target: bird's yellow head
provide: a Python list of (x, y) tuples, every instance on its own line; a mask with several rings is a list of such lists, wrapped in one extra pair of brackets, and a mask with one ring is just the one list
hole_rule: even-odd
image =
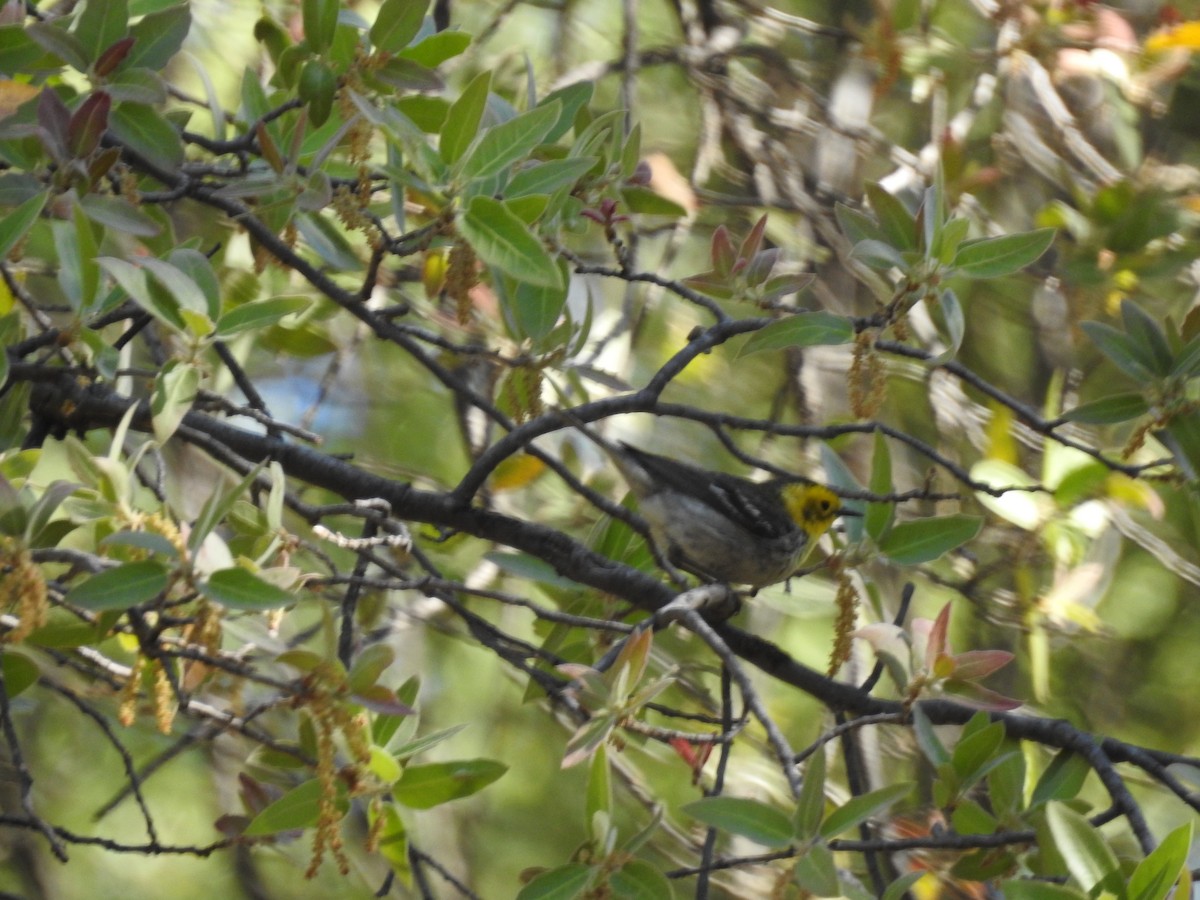
[(810, 539), (814, 541), (826, 532), (840, 512), (840, 499), (832, 490), (821, 485), (805, 483), (790, 483), (783, 486), (781, 490), (783, 500), (788, 512), (797, 525), (807, 533)]

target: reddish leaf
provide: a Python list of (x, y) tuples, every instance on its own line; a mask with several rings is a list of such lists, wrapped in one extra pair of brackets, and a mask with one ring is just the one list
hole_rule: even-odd
[(115, 70), (128, 55), (136, 40), (133, 36), (127, 36), (115, 42), (102, 52), (93, 67), (94, 74), (101, 77), (105, 77)]
[(49, 88), (44, 88), (39, 98), (37, 108), (37, 123), (39, 127), (39, 135), (47, 149), (59, 161), (67, 160), (67, 138), (71, 116), (69, 110), (56, 92)]
[(939, 657), (945, 654), (947, 649), (948, 631), (950, 612), (950, 605), (948, 602), (939, 613), (928, 636), (926, 650), (926, 667), (927, 671), (933, 672)]
[(1007, 651), (997, 650), (978, 650), (965, 652), (952, 656), (955, 663), (954, 677), (959, 680), (967, 681), (980, 679), (996, 671), (1012, 661), (1015, 655)]
[(108, 124), (108, 119), (111, 108), (111, 96), (103, 91), (96, 91), (87, 98), (71, 117), (68, 128), (68, 146), (72, 156), (77, 159), (89, 157), (97, 148)]

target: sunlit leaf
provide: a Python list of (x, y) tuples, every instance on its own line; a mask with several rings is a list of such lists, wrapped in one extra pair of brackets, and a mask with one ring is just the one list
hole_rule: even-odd
[(482, 759), (473, 759), (406, 767), (402, 776), (393, 789), (393, 795), (400, 804), (417, 809), (429, 809), (435, 806), (476, 793), (497, 780), (507, 772), (508, 766), (494, 760)]
[(1036, 261), (1050, 248), (1056, 234), (1055, 228), (1044, 228), (1033, 231), (963, 242), (950, 265), (960, 274), (975, 278), (992, 278), (1015, 273)]
[(893, 527), (879, 544), (880, 550), (894, 561), (902, 565), (914, 565), (931, 561), (976, 537), (982, 527), (982, 518), (963, 514), (901, 522)]

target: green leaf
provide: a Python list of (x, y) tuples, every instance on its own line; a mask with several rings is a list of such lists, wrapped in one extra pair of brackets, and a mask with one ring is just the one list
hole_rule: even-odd
[(574, 184), (596, 164), (598, 157), (591, 156), (548, 161), (520, 170), (511, 178), (503, 194), (510, 198), (533, 194), (549, 194), (561, 187)]
[(909, 890), (928, 873), (918, 870), (899, 877), (889, 885), (881, 896), (881, 900), (901, 900), (908, 895)]
[(1077, 406), (1063, 413), (1063, 418), (1069, 421), (1091, 424), (1111, 424), (1131, 420), (1149, 412), (1149, 405), (1140, 393), (1127, 392), (1115, 394)]
[(561, 113), (561, 107), (556, 103), (548, 106), (538, 107), (487, 130), (463, 159), (461, 165), (461, 176), (465, 179), (486, 178), (497, 174), (507, 169), (518, 160), (526, 158), (545, 138)]
[[(878, 430), (875, 434), (871, 476), (869, 487), (870, 492), (877, 495), (886, 495), (892, 493), (892, 468), (889, 448), (886, 437)], [(890, 502), (871, 502), (866, 505), (864, 520), (865, 531), (877, 544), (890, 527), (895, 514), (895, 504)]]
[(610, 765), (608, 761), (606, 747), (602, 745), (596, 750), (591, 759), (585, 796), (585, 822), (589, 828), (599, 813), (611, 822), (613, 806)]
[(1019, 751), (1019, 745), (1011, 739), (1006, 739), (1003, 761), (987, 773), (988, 790), (994, 812), (1001, 817), (1011, 813), (1017, 813), (1023, 809), (1026, 772), (1026, 765), (1024, 757)]
[(183, 149), (179, 133), (155, 110), (147, 106), (126, 103), (118, 106), (112, 111), (109, 121), (109, 129), (118, 140), (149, 161), (172, 171), (176, 170), (183, 161)]
[(305, 38), (316, 53), (321, 54), (330, 48), (333, 42), (337, 24), (337, 20), (340, 4), (339, 0), (302, 0), (301, 9)]
[(162, 322), (181, 333), (187, 330), (177, 305), (172, 298), (151, 290), (146, 270), (122, 259), (110, 257), (102, 257), (96, 261), (117, 283), (120, 287), (133, 301)]
[(1088, 763), (1080, 756), (1068, 750), (1060, 750), (1040, 777), (1031, 797), (1031, 805), (1036, 805), (1050, 801), (1064, 801), (1075, 797), (1079, 792), (1090, 770)]
[(28, 199), (14, 210), (0, 217), (0, 260), (7, 258), (8, 254), (27, 233), (39, 216), (48, 198), (48, 192), (43, 191)]
[[(243, 832), (244, 837), (263, 837), (285, 831), (304, 829), (317, 823), (320, 815), (322, 786), (316, 778), (295, 787), (263, 809), (249, 824)], [(335, 807), (343, 815), (349, 810), (349, 802), (344, 785), (339, 780)]]
[(474, 794), (494, 782), (507, 772), (508, 767), (500, 762), (486, 759), (472, 759), (407, 767), (393, 790), (393, 795), (400, 804), (417, 809), (429, 809), (441, 804)]
[(937, 247), (933, 248), (933, 252), (938, 261), (945, 265), (950, 265), (958, 249), (968, 232), (970, 224), (969, 220), (962, 218), (953, 218), (946, 222), (941, 232)]
[(865, 187), (865, 191), (878, 220), (883, 234), (883, 241), (897, 250), (915, 250), (917, 246), (915, 217), (900, 200), (876, 183), (868, 183)]
[(930, 361), (930, 365), (941, 365), (956, 357), (964, 339), (966, 324), (962, 306), (955, 293), (947, 288), (941, 293), (937, 305), (944, 328), (938, 329), (946, 341), (947, 347)]
[(1087, 900), (1087, 895), (1075, 889), (1068, 887), (1042, 881), (1024, 880), (1009, 880), (1002, 883), (1000, 894), (1006, 900)]
[(936, 559), (945, 553), (973, 539), (979, 532), (982, 526), (982, 517), (960, 514), (911, 521), (898, 524), (887, 534), (879, 545), (879, 549), (896, 563), (903, 565), (915, 565)]
[(951, 757), (938, 736), (934, 727), (928, 716), (919, 704), (913, 710), (914, 733), (918, 747), (929, 762), (936, 768), (948, 763)]
[(166, 289), (178, 304), (178, 308), (207, 316), (209, 304), (203, 291), (194, 279), (169, 262), (151, 257), (147, 257), (140, 260), (143, 269), (151, 274), (155, 280)]
[(840, 228), (853, 246), (867, 240), (885, 242), (884, 234), (877, 222), (868, 215), (843, 203), (839, 202), (835, 204), (835, 216)]
[(1143, 353), (1142, 349), (1126, 334), (1106, 324), (1086, 320), (1080, 326), (1102, 353), (1123, 372), (1139, 382), (1156, 381), (1154, 371), (1155, 363), (1152, 357)]
[[(970, 734), (966, 734), (959, 740), (952, 752), (951, 761), (962, 785), (967, 788), (984, 775), (986, 766), (997, 758), (1005, 737), (1005, 729), (1002, 723), (996, 722)], [(976, 718), (983, 716), (983, 721), (988, 721), (984, 713), (977, 713)]]
[(473, 198), (465, 212), (461, 214), (458, 221), (459, 229), (481, 259), (507, 273), (517, 280), (543, 286), (561, 288), (564, 282), (559, 266), (525, 224), (502, 203), (491, 198), (481, 195)]
[(1119, 863), (1100, 833), (1085, 817), (1061, 802), (1053, 801), (1047, 805), (1046, 819), (1054, 844), (1054, 849), (1062, 856), (1071, 874), (1084, 890), (1090, 892), (1107, 884), (1110, 880), (1119, 882)]
[(491, 72), (487, 70), (475, 77), (450, 106), (440, 137), (438, 149), (440, 157), (448, 164), (453, 164), (461, 158), (477, 134), (490, 90)]
[(156, 376), (151, 401), (152, 424), (156, 440), (161, 444), (165, 443), (176, 431), (195, 400), (201, 380), (201, 373), (196, 365), (172, 358)]
[(204, 581), (198, 585), (199, 592), (207, 598), (227, 608), (256, 611), (280, 608), (295, 604), (298, 598), (293, 594), (266, 581), (246, 569), (236, 566), (214, 572)]
[(540, 106), (547, 106), (556, 102), (561, 103), (561, 112), (558, 120), (544, 139), (545, 143), (554, 143), (573, 127), (579, 112), (590, 100), (594, 92), (594, 84), (589, 81), (579, 81), (551, 92), (541, 101)]
[(636, 214), (663, 216), (678, 218), (686, 215), (686, 210), (679, 204), (665, 197), (648, 187), (637, 185), (623, 185), (620, 189), (621, 198), (629, 212)]
[(206, 537), (228, 516), (234, 505), (257, 477), (264, 465), (258, 464), (235, 485), (229, 486), (222, 483), (218, 483), (202, 507), (188, 536), (188, 548), (193, 554), (198, 551)]
[(185, 3), (149, 13), (129, 30), (136, 40), (122, 65), (122, 69), (145, 68), (154, 71), (162, 70), (179, 51), (190, 29), (191, 21), (190, 4)]
[(912, 790), (912, 783), (903, 782), (892, 785), (852, 798), (828, 816), (820, 829), (821, 836), (830, 839), (859, 825), (889, 808), (900, 800), (908, 796)]
[(244, 304), (221, 316), (217, 323), (216, 336), (223, 339), (249, 331), (265, 328), (275, 324), (290, 315), (303, 311), (311, 305), (311, 299), (301, 296), (280, 296), (261, 301)]
[(1188, 822), (1174, 830), (1146, 857), (1139, 862), (1128, 883), (1128, 900), (1163, 900), (1174, 886), (1187, 866), (1189, 852), (1192, 843), (1194, 823)]
[(167, 587), (169, 579), (168, 569), (155, 559), (121, 565), (95, 574), (69, 591), (66, 597), (66, 601), (92, 611), (123, 610), (157, 598)]
[(428, 4), (426, 0), (385, 0), (380, 7), (369, 33), (372, 44), (377, 48), (394, 54), (406, 47), (418, 33), (423, 22)]
[(164, 536), (155, 532), (143, 531), (119, 531), (103, 539), (100, 543), (101, 547), (120, 546), (134, 547), (149, 551), (156, 556), (174, 560), (179, 558), (179, 553), (175, 546)]
[[(54, 24), (46, 22), (31, 22), (26, 29), (27, 35), (40, 47), (80, 72), (87, 72), (90, 63), (89, 51), (75, 35)], [(5, 59), (9, 58), (6, 54)]]
[(571, 863), (539, 874), (519, 891), (516, 900), (574, 900), (592, 882), (594, 871), (591, 867), (578, 863)]
[(428, 36), (413, 46), (404, 48), (397, 55), (402, 58), (411, 60), (433, 70), (447, 60), (462, 54), (469, 46), (472, 40), (471, 35), (461, 31), (443, 31)]
[[(397, 759), (405, 761), (447, 740), (466, 728), (466, 724), (459, 724), (428, 735), (401, 743), (397, 746), (389, 748)], [(405, 695), (403, 686), (397, 693), (397, 700), (412, 709), (414, 699)], [(377, 738), (385, 743), (389, 743), (390, 734), (385, 738)]]
[(400, 57), (393, 57), (370, 73), (372, 78), (395, 90), (408, 92), (441, 90), (445, 86), (444, 81), (436, 71), (411, 60)]
[(512, 295), (511, 306), (516, 330), (520, 336), (539, 340), (551, 332), (561, 316), (567, 297), (567, 276), (565, 262), (560, 262), (563, 280), (563, 287), (555, 287), (530, 284), (526, 282), (519, 282)]
[(820, 842), (813, 845), (797, 860), (793, 872), (793, 881), (811, 895), (818, 897), (835, 897), (842, 896), (837, 871), (832, 852), (826, 844)]
[(795, 314), (771, 323), (753, 334), (744, 342), (737, 354), (737, 358), (759, 352), (809, 346), (846, 344), (853, 340), (854, 334), (853, 326), (847, 318), (822, 311), (814, 311)]
[(612, 892), (611, 896), (623, 900), (670, 900), (675, 896), (671, 882), (660, 869), (646, 861), (635, 859), (620, 867), (610, 876), (609, 887)]
[(1044, 228), (1033, 231), (963, 242), (955, 256), (951, 266), (960, 274), (974, 278), (992, 278), (1014, 273), (1033, 263), (1045, 253), (1053, 242), (1057, 230), (1050, 228)]
[(377, 643), (371, 645), (357, 655), (348, 674), (348, 685), (352, 691), (358, 691), (375, 685), (381, 675), (395, 661), (395, 652), (389, 644)]
[(0, 667), (3, 673), (5, 695), (9, 699), (14, 698), (34, 684), (40, 676), (40, 670), (35, 662), (21, 653), (6, 649), (0, 656)]
[(160, 233), (161, 228), (157, 222), (123, 197), (89, 193), (80, 199), (79, 206), (88, 219), (104, 226), (135, 237), (153, 237)]
[(307, 104), (308, 113), (313, 125), (319, 127), (327, 121), (331, 112), (337, 87), (337, 78), (330, 66), (321, 58), (312, 58), (304, 63), (297, 86), (297, 96)]
[(808, 840), (816, 836), (825, 811), (825, 785), (826, 763), (824, 747), (820, 747), (809, 756), (794, 817), (794, 835), (801, 840)]
[(862, 262), (872, 268), (883, 270), (898, 268), (906, 271), (909, 265), (899, 251), (891, 245), (882, 241), (871, 239), (867, 239), (857, 243), (851, 251), (851, 258)]
[(129, 11), (126, 0), (86, 0), (84, 8), (76, 21), (74, 32), (87, 54), (88, 61), (95, 61), (105, 49), (125, 36), (128, 30)]
[(1157, 322), (1135, 303), (1129, 300), (1124, 300), (1121, 305), (1122, 320), (1128, 337), (1141, 351), (1141, 358), (1151, 362), (1153, 370), (1157, 376), (1166, 376), (1172, 369), (1173, 356), (1164, 334)]
[(765, 846), (779, 848), (789, 845), (795, 837), (789, 817), (781, 811), (762, 802), (743, 798), (727, 797), (709, 797), (683, 805), (681, 811), (709, 825), (746, 838)]

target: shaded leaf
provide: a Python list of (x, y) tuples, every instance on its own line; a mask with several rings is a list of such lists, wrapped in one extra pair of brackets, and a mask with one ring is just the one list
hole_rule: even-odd
[[(247, 837), (257, 837), (270, 835), (285, 831), (304, 829), (317, 823), (320, 815), (322, 786), (316, 778), (297, 786), (270, 804), (254, 817), (243, 833)], [(344, 787), (339, 781), (335, 805), (338, 811), (344, 815), (349, 809), (349, 801)]]
[(1091, 424), (1110, 424), (1131, 420), (1149, 412), (1149, 405), (1141, 393), (1126, 392), (1111, 395), (1094, 401), (1077, 406), (1063, 413), (1063, 418), (1069, 421)]
[(728, 797), (709, 797), (683, 805), (681, 811), (714, 827), (749, 839), (765, 846), (777, 848), (787, 846), (794, 838), (793, 828), (788, 816), (781, 811), (758, 801), (744, 798)]
[(844, 317), (821, 311), (794, 314), (774, 322), (752, 334), (743, 344), (737, 354), (739, 358), (757, 352), (807, 346), (838, 345), (852, 342), (854, 335), (853, 324)]
[(156, 560), (146, 560), (121, 565), (95, 574), (69, 591), (66, 598), (68, 602), (93, 611), (123, 610), (157, 598), (167, 587), (169, 579), (168, 569)]

